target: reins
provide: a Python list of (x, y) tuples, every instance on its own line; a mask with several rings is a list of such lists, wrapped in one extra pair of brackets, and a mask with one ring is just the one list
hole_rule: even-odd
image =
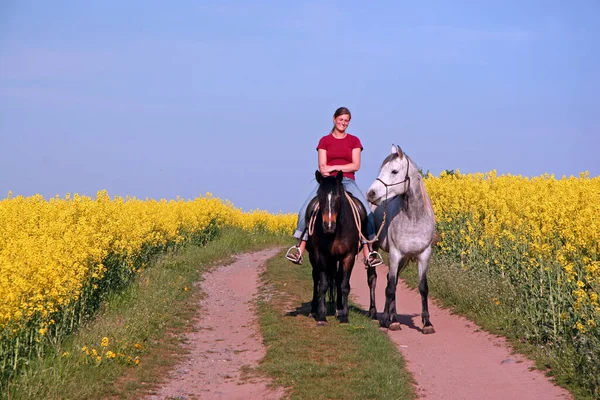
[[(360, 217), (360, 213), (356, 205), (353, 200), (350, 196), (347, 191), (344, 190), (344, 194), (349, 204), (352, 211), (354, 221), (360, 237), (367, 243), (374, 243), (378, 238), (382, 231), (385, 224), (386, 218), (386, 214), (384, 210), (384, 215), (382, 225), (381, 225), (377, 234), (373, 240), (368, 240), (362, 233), (362, 223)], [(311, 211), (311, 215), (308, 226), (308, 231), (309, 235), (313, 235), (317, 216), (317, 212), (320, 208), (318, 202)]]
[(308, 228), (308, 232), (310, 236), (312, 236), (314, 231), (314, 227), (317, 216), (317, 212), (319, 208), (319, 203), (317, 202), (311, 212), (311, 217), (309, 221)]

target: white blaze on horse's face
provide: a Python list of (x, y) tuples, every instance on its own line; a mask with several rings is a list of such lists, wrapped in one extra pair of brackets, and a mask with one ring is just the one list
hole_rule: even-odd
[(337, 214), (336, 209), (336, 198), (334, 192), (328, 192), (323, 200), (323, 204), (321, 204), (321, 212), (323, 232), (327, 234), (335, 233), (336, 227)]

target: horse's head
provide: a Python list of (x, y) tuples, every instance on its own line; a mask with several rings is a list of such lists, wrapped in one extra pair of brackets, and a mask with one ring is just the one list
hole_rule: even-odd
[(317, 192), (317, 196), (319, 204), (319, 211), (322, 217), (322, 225), (324, 233), (329, 234), (335, 234), (337, 217), (341, 209), (342, 199), (344, 196), (344, 188), (342, 183), (343, 177), (343, 172), (339, 171), (336, 176), (323, 177), (323, 175), (317, 170), (315, 174), (319, 186)]
[(380, 169), (379, 176), (372, 184), (367, 191), (367, 200), (373, 204), (378, 205), (388, 198), (403, 194), (407, 191), (410, 183), (409, 171), (410, 167), (410, 159), (404, 154), (399, 146), (392, 145), (391, 154), (385, 158)]

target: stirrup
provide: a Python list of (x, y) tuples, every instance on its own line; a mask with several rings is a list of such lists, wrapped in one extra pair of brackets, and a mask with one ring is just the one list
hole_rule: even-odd
[(301, 265), (303, 260), (302, 253), (301, 255), (300, 250), (298, 246), (292, 246), (287, 252), (285, 256), (285, 258), (291, 261), (296, 264)]
[[(368, 255), (367, 259), (365, 259), (365, 265), (368, 267), (376, 267), (383, 264), (383, 259), (381, 255), (376, 251), (371, 251)], [(372, 260), (370, 259), (373, 258)]]

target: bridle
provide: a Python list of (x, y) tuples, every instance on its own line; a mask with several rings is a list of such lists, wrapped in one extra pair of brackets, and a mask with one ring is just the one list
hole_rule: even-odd
[[(406, 156), (407, 162), (407, 168), (404, 180), (392, 184), (388, 184), (379, 178), (375, 179), (380, 182), (385, 186), (386, 190), (386, 194), (384, 204), (383, 218), (381, 224), (380, 228), (373, 240), (367, 240), (363, 235), (363, 239), (370, 243), (377, 241), (385, 225), (387, 217), (388, 191), (389, 187), (398, 185), (403, 183), (408, 182), (408, 188), (410, 185), (410, 179), (409, 175), (410, 159)], [(356, 216), (355, 219), (356, 221)]]
[(375, 179), (380, 182), (385, 186), (386, 190), (386, 202), (387, 204), (388, 194), (388, 187), (395, 186), (404, 183), (408, 181), (408, 186), (410, 186), (410, 179), (409, 175), (410, 159), (406, 156), (407, 162), (407, 171), (406, 169), (405, 179), (399, 182), (388, 184), (379, 178)]

